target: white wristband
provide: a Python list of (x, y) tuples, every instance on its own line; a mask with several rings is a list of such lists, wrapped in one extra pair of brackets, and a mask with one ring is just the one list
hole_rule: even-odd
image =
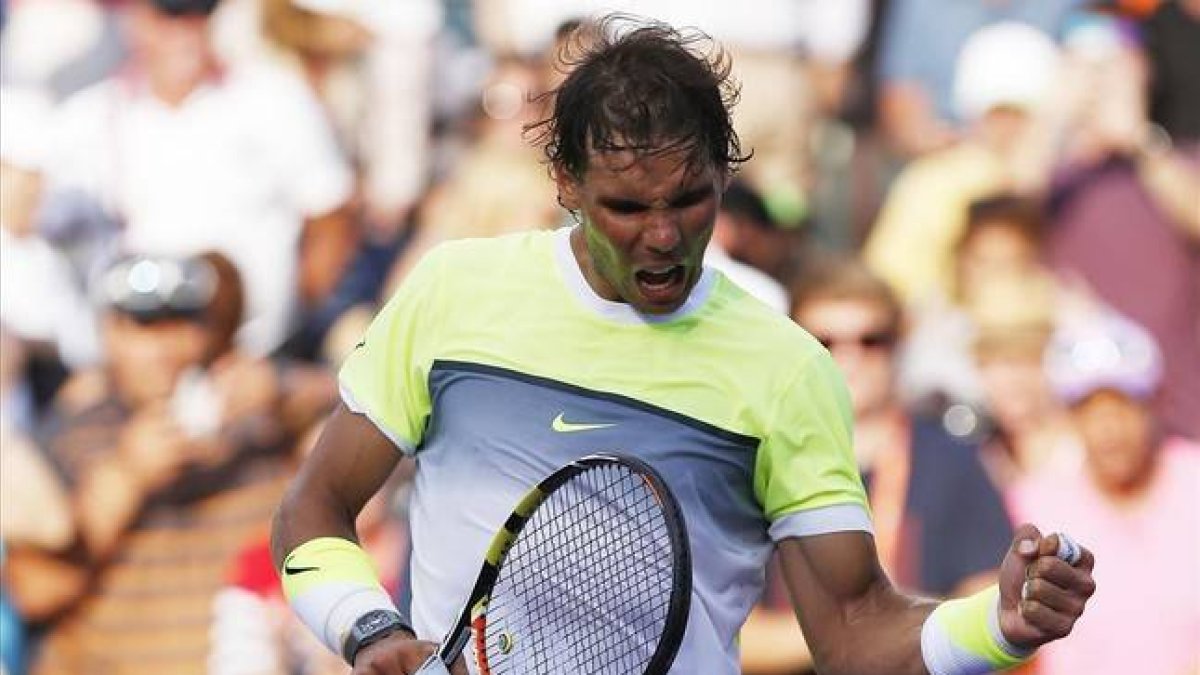
[(1021, 650), (1007, 641), (999, 627), (999, 590), (993, 586), (972, 597), (941, 603), (926, 619), (921, 632), (921, 645), (923, 660), (931, 675), (981, 675), (1017, 665), (1032, 654), (1032, 650)]
[(373, 610), (386, 610), (399, 613), (391, 599), (378, 581), (372, 562), (363, 550), (351, 541), (334, 537), (323, 537), (303, 543), (289, 554), (281, 571), (282, 585), (292, 608), (306, 626), (335, 654), (341, 655), (345, 641), (358, 618)]

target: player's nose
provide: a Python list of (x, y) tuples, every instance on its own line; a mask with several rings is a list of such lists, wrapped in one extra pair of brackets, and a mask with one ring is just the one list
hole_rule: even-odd
[(649, 217), (649, 222), (643, 236), (644, 242), (653, 252), (665, 255), (675, 253), (682, 243), (682, 233), (674, 213), (669, 209), (653, 210)]

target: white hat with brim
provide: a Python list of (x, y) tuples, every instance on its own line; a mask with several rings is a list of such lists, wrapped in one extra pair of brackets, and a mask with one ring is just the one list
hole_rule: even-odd
[(1041, 104), (1052, 86), (1058, 67), (1059, 49), (1049, 36), (1032, 26), (1017, 22), (1006, 21), (989, 25), (973, 33), (964, 45), (957, 60), (953, 92), (956, 111), (963, 120), (977, 119), (995, 108), (1002, 107), (1033, 109)]
[(1138, 324), (1111, 311), (1106, 311), (1066, 322), (1056, 331), (1045, 353), (1045, 369), (1051, 385), (1062, 401), (1068, 404), (1074, 404), (1101, 390), (1113, 390), (1138, 400), (1147, 400), (1156, 393), (1162, 381), (1164, 365), (1161, 351), (1152, 335)]

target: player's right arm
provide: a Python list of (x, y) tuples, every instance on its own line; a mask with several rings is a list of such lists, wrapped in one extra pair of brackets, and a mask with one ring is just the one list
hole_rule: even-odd
[(272, 532), (272, 553), (276, 564), (281, 570), (287, 554), (306, 541), (320, 537), (337, 537), (357, 542), (355, 523), (359, 511), (382, 485), (401, 457), (394, 445), (365, 417), (352, 412), (340, 403), (327, 422), (314, 448), (286, 493), (275, 516)]
[[(401, 456), (395, 445), (366, 417), (340, 404), (324, 427), (322, 434), (287, 492), (275, 516), (272, 532), (272, 553), (292, 605), (305, 623), (335, 652), (342, 653), (352, 625), (371, 610), (397, 611), (383, 590), (365, 553), (358, 547), (355, 523), (358, 513), (391, 474)], [(408, 675), (415, 672), (436, 648), (436, 643), (416, 640), (411, 630), (402, 628), (358, 651), (352, 662), (355, 674)], [(454, 672), (466, 675), (460, 663)]]
[[(414, 672), (434, 648), (432, 643), (415, 641), (409, 620), (397, 608), (380, 583), (373, 563), (359, 545), (354, 527), (358, 513), (391, 474), (402, 454), (413, 454), (420, 443), (431, 409), (427, 382), (440, 331), (443, 270), (439, 251), (430, 252), (382, 309), (338, 372), (342, 399), (285, 496), (276, 515), (272, 535), (272, 554), (281, 574), (283, 589), (293, 610), (326, 647), (353, 663), (356, 674), (405, 675)], [(459, 664), (455, 672), (466, 673)]]

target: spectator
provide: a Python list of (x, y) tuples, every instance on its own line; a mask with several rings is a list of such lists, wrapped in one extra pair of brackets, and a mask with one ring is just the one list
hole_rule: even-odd
[(902, 309), (885, 284), (857, 263), (843, 263), (801, 279), (794, 291), (792, 318), (828, 347), (847, 378), (855, 419), (856, 452), (872, 502), (876, 543), (885, 567), (902, 587), (943, 595), (972, 590), (981, 576), (990, 576), (996, 555), (1011, 537), (997, 493), (989, 487), (977, 454), (977, 446), (949, 434), (940, 421), (911, 413), (904, 408), (895, 389), (895, 350), (902, 327)]
[(8, 564), (13, 599), (23, 615), (47, 629), (34, 665), (33, 673), (92, 672), (204, 673), (210, 605), (237, 547), (255, 533), (261, 533), (290, 473), (293, 436), (279, 424), (277, 388), (269, 382), (273, 368), (251, 362), (229, 363), (238, 356), (224, 353), (210, 367), (209, 356), (222, 335), (213, 327), (220, 310), (214, 309), (221, 277), (204, 259), (138, 259), (122, 261), (105, 274), (98, 291), (105, 299), (104, 334), (109, 357), (103, 396), (78, 410), (68, 410), (47, 426), (45, 449), (66, 480), (76, 538), (62, 553), (37, 546), (12, 547)]
[[(993, 580), (996, 554), (1004, 549), (1012, 533), (1000, 496), (988, 479), (974, 443), (952, 436), (939, 418), (912, 414), (903, 407), (895, 389), (895, 351), (902, 325), (902, 309), (890, 289), (858, 262), (842, 262), (811, 271), (798, 282), (793, 292), (793, 318), (829, 349), (847, 379), (855, 421), (855, 451), (869, 496), (880, 560), (890, 577), (903, 588), (944, 596), (969, 594)], [(742, 636), (747, 673), (793, 672), (808, 665), (807, 654), (783, 646), (783, 620), (791, 622), (786, 641), (803, 643), (790, 609), (773, 609), (769, 606), (756, 609)]]
[(1048, 283), (1047, 274), (1039, 262), (1045, 225), (1039, 204), (1010, 194), (997, 194), (975, 201), (966, 211), (965, 224), (958, 238), (951, 246), (953, 253), (952, 269), (948, 286), (936, 288), (922, 300), (914, 303), (911, 315), (912, 326), (900, 356), (899, 386), (905, 399), (918, 407), (942, 407), (949, 401), (978, 406), (983, 403), (984, 394), (971, 349), (978, 329), (977, 312), (989, 312), (992, 308), (981, 297), (992, 282), (1036, 277)]
[(1096, 570), (1098, 591), (1087, 618), (1077, 624), (1071, 640), (1045, 647), (1038, 658), (1043, 675), (1154, 673), (1163, 675), (1193, 673), (1200, 662), (1200, 575), (1200, 512), (1196, 507), (1196, 490), (1200, 483), (1200, 448), (1193, 442), (1165, 435), (1151, 403), (1161, 384), (1165, 364), (1154, 340), (1143, 328), (1123, 318), (1111, 314), (1094, 316), (1063, 327), (1055, 336), (1046, 355), (1047, 370), (1057, 393), (1067, 405), (1084, 449), (1084, 470), (1049, 467), (1019, 482), (1008, 495), (1015, 519), (1035, 517), (1050, 527), (1064, 529), (1088, 542), (1106, 562)]
[[(843, 0), (832, 3), (819, 0), (758, 0), (751, 11), (734, 3), (699, 3), (688, 0), (567, 0), (476, 0), (475, 5), (482, 40), (499, 53), (533, 54), (546, 47), (555, 28), (564, 21), (616, 10), (652, 17), (679, 26), (696, 26), (730, 48), (734, 75), (741, 86), (739, 103), (734, 112), (736, 126), (745, 146), (755, 150), (755, 161), (745, 165), (744, 179), (762, 195), (775, 221), (794, 228), (804, 223), (812, 179), (809, 155), (809, 135), (821, 106), (840, 95), (848, 63), (863, 41), (869, 23), (869, 3), (865, 0)], [(780, 102), (785, 102), (787, 114), (780, 114)]]
[(485, 237), (532, 229), (550, 229), (561, 223), (562, 213), (556, 204), (552, 185), (546, 178), (546, 170), (537, 151), (523, 137), (523, 128), (537, 119), (538, 111), (535, 99), (544, 89), (540, 77), (546, 73), (533, 62), (512, 57), (499, 61), (481, 94), (476, 122), (477, 136), (459, 159), (449, 176), (431, 189), (418, 214), (418, 229), (414, 240), (399, 259), (389, 278), (388, 288), (393, 290), (426, 251), (442, 241), (472, 237)]
[(36, 413), (50, 399), (65, 373), (62, 362), (78, 365), (96, 360), (98, 348), (91, 316), (68, 259), (38, 231), (44, 188), (43, 166), (53, 137), (46, 121), (51, 109), (48, 97), (36, 89), (0, 87), (0, 198), (0, 321), (16, 340), (20, 340), (28, 358), (27, 369)]
[(193, 255), (212, 248), (223, 252), (246, 274), (247, 316), (238, 342), (260, 355), (283, 342), (299, 300), (313, 306), (332, 289), (357, 240), (344, 207), (350, 195), (352, 180), (320, 108), (302, 82), (268, 67), (225, 69), (216, 59), (209, 36), (209, 17), (218, 0), (134, 0), (128, 7), (128, 36), (132, 57), (120, 74), (76, 95), (64, 103), (56, 131), (58, 146), (51, 157), (49, 177), (57, 199), (79, 193), (121, 224), (124, 249), (160, 255)]
[(783, 285), (765, 269), (777, 271), (783, 267), (782, 261), (792, 247), (779, 245), (789, 233), (776, 231), (762, 201), (754, 191), (743, 183), (734, 181), (727, 189), (720, 207), (705, 259), (706, 265), (716, 268), (761, 301), (783, 313), (788, 311), (788, 295)]
[(119, 65), (123, 55), (118, 19), (112, 8), (113, 3), (101, 0), (19, 0), (6, 2), (0, 8), (0, 24), (4, 29), (0, 39), (0, 79), (5, 85), (43, 89), (55, 100), (59, 100), (110, 75)]
[(28, 417), (22, 401), (21, 378), (25, 369), (25, 351), (21, 342), (0, 326), (0, 547), (15, 544), (32, 544), (52, 550), (62, 550), (73, 536), (69, 505), (54, 469), (31, 440), (28, 429), (21, 425)]
[(1200, 149), (1173, 149), (1149, 126), (1146, 116), (1146, 74), (1142, 58), (1126, 26), (1102, 17), (1083, 23), (1067, 37), (1068, 73), (1077, 92), (1067, 111), (1069, 123), (1059, 144), (1067, 150), (1049, 193), (1049, 230), (1046, 242), (1050, 263), (1060, 275), (1081, 278), (1104, 302), (1149, 330), (1163, 350), (1166, 366), (1162, 396), (1155, 400), (1157, 412), (1171, 431), (1200, 439), (1200, 324), (1200, 175)]
[[(1055, 296), (1053, 283), (1044, 275), (998, 277), (980, 288), (970, 313), (975, 324), (971, 350), (981, 387), (983, 407), (989, 419), (987, 434), (982, 450), (984, 460), (994, 483), (1002, 489), (1021, 476), (1038, 470), (1050, 463), (1078, 466), (1078, 449), (1064, 411), (1050, 389), (1042, 365), (1046, 344), (1061, 315), (1069, 311), (1058, 307), (1063, 301)], [(961, 423), (965, 425), (974, 422), (965, 416)]]
[(1179, 143), (1200, 144), (1200, 0), (1177, 0), (1172, 2), (1163, 2), (1143, 26), (1150, 69), (1150, 117)]
[(274, 48), (273, 57), (301, 73), (323, 103), (327, 114), (334, 122), (342, 146), (360, 172), (361, 193), (366, 219), (376, 237), (394, 236), (405, 224), (428, 179), (432, 98), (430, 89), (432, 38), (442, 22), (442, 7), (434, 0), (411, 0), (403, 5), (381, 0), (260, 0), (263, 32)]
[(1058, 50), (1048, 36), (1028, 26), (1015, 23), (991, 25), (971, 37), (959, 57), (955, 83), (956, 103), (968, 122), (962, 140), (945, 149), (913, 161), (901, 173), (889, 191), (875, 227), (865, 244), (864, 257), (874, 271), (888, 281), (906, 303), (922, 300), (939, 289), (944, 292), (952, 280), (952, 249), (964, 226), (964, 217), (971, 202), (994, 193), (1042, 187), (1030, 164), (1038, 155), (1032, 148), (1040, 145), (1039, 108), (1045, 103), (1056, 72)]
[(27, 646), (23, 622), (10, 603), (7, 588), (6, 551), (10, 545), (35, 545), (57, 550), (63, 548), (72, 536), (68, 503), (56, 475), (20, 425), (28, 417), (21, 394), (25, 355), (22, 342), (10, 334), (0, 324), (0, 675), (24, 675)]
[[(1045, 34), (1056, 35), (1073, 10), (1085, 4), (1084, 0), (1014, 0), (999, 3), (986, 0), (894, 0), (886, 9), (881, 59), (880, 123), (896, 149), (907, 155), (918, 155), (950, 144), (960, 132), (960, 125), (972, 123), (955, 101), (961, 79), (955, 67), (967, 50), (966, 45), (977, 32), (999, 23), (1016, 22), (1033, 27)], [(1023, 77), (1038, 78), (1044, 76), (1035, 64), (1023, 60), (1030, 56), (1015, 44), (1005, 55)], [(988, 84), (986, 79), (976, 78), (976, 84)]]
[[(280, 591), (279, 573), (271, 561), (268, 536), (253, 538), (238, 554), (227, 583), (214, 600), (211, 651), (209, 657), (209, 675), (267, 675), (271, 673), (313, 675), (345, 674), (347, 666), (340, 656), (328, 651), (292, 612)], [(384, 486), (365, 506), (357, 521), (360, 541), (381, 574), (381, 581), (391, 597), (407, 595), (401, 585), (408, 554), (408, 533), (401, 509), (407, 496), (406, 486), (412, 479), (414, 462), (402, 461)], [(310, 446), (318, 430), (315, 426), (304, 446)]]

